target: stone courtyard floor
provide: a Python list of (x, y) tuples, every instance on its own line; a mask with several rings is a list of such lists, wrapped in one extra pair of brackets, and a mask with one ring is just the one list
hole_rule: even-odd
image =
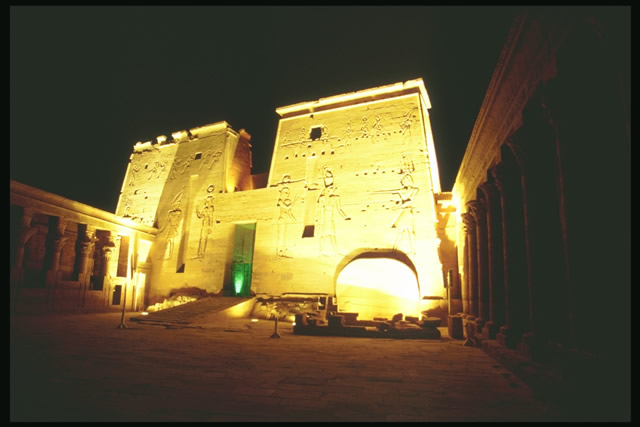
[(307, 336), (293, 335), (291, 324), (279, 322), (280, 339), (271, 339), (275, 324), (270, 321), (231, 320), (198, 327), (168, 327), (128, 321), (135, 313), (127, 314), (126, 329), (119, 329), (120, 313), (12, 316), (10, 331), (10, 421), (343, 421), (347, 422), (366, 421), (571, 421), (573, 416), (535, 392), (479, 348), (462, 346), (464, 341), (449, 339), (446, 328), (440, 328), (443, 338), (435, 340), (420, 339), (408, 340)]

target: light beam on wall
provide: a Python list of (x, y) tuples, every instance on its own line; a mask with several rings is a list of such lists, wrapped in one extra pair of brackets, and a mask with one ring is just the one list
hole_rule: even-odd
[(338, 310), (344, 312), (358, 312), (358, 319), (369, 320), (375, 317), (391, 318), (394, 314), (401, 313), (406, 316), (419, 316), (420, 308), (419, 288), (415, 274), (407, 265), (400, 261), (389, 258), (360, 258), (349, 263), (339, 274), (336, 285), (336, 291), (338, 303)]
[(242, 290), (244, 282), (244, 273), (242, 270), (238, 270), (234, 272), (234, 278), (233, 278), (235, 294), (239, 296), (242, 291)]

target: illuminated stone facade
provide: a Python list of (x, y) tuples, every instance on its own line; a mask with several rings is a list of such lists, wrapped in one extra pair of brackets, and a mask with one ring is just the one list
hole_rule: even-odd
[(11, 303), (39, 311), (71, 308), (100, 309), (120, 307), (125, 295), (132, 310), (158, 302), (181, 288), (197, 288), (211, 293), (280, 295), (287, 293), (320, 294), (336, 297), (339, 310), (362, 313), (361, 318), (417, 313), (440, 306), (465, 321), (467, 336), (537, 386), (548, 379), (530, 374), (533, 360), (569, 381), (581, 404), (601, 407), (604, 414), (630, 409), (630, 90), (629, 52), (616, 53), (625, 42), (624, 11), (548, 15), (543, 11), (520, 16), (511, 28), (476, 122), (452, 191), (441, 192), (428, 112), (430, 103), (421, 79), (279, 108), (280, 120), (267, 182), (251, 174), (250, 136), (221, 122), (135, 145), (115, 215), (11, 181)]
[(51, 311), (98, 311), (122, 308), (125, 303), (128, 310), (140, 310), (144, 308), (147, 282), (151, 269), (148, 255), (155, 239), (156, 229), (112, 214), (11, 180), (10, 185), (10, 218), (11, 222), (10, 251), (10, 303), (12, 311), (41, 313)]
[[(182, 287), (196, 287), (212, 293), (227, 292), (278, 295), (285, 293), (318, 293), (336, 297), (342, 309), (367, 313), (367, 306), (377, 306), (367, 314), (389, 317), (399, 311), (417, 316), (428, 305), (422, 297), (444, 299), (442, 266), (438, 254), (439, 239), (435, 228), (436, 208), (434, 195), (440, 191), (436, 157), (428, 114), (429, 100), (421, 79), (277, 109), (281, 117), (266, 188), (252, 188), (250, 137), (245, 131), (235, 132), (224, 122), (173, 134), (171, 138), (159, 137), (155, 143), (136, 143), (128, 168), (116, 214), (158, 228), (158, 239), (152, 251), (153, 272), (149, 292), (149, 304)], [(395, 267), (382, 269), (381, 258)], [(379, 262), (358, 269), (372, 258)], [(398, 272), (406, 272), (406, 280), (399, 280)]]

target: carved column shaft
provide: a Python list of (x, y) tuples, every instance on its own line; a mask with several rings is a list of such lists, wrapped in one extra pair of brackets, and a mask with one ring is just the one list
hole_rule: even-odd
[(502, 220), (498, 189), (491, 183), (487, 182), (480, 186), (485, 198), (487, 211), (487, 253), (489, 304), (489, 319), (486, 325), (488, 338), (494, 339), (498, 329), (505, 323), (504, 268), (503, 261)]
[(467, 203), (471, 213), (474, 217), (476, 224), (476, 256), (477, 272), (476, 276), (477, 296), (477, 314), (479, 318), (476, 323), (481, 327), (488, 319), (489, 315), (488, 284), (487, 246), (487, 220), (486, 209), (482, 202), (475, 200)]
[(53, 256), (52, 260), (51, 271), (58, 271), (61, 257), (62, 250), (67, 242), (68, 238), (66, 237), (58, 237), (54, 240), (53, 247)]
[(529, 272), (530, 316), (531, 333), (536, 335), (540, 342), (566, 342), (569, 328), (568, 309), (568, 286), (564, 262), (565, 258), (561, 218), (560, 169), (557, 150), (557, 134), (548, 111), (541, 96), (537, 94), (528, 104), (523, 115), (524, 123), (518, 138), (511, 142), (511, 148), (520, 154), (523, 173), (523, 192)]
[(20, 290), (24, 283), (24, 274), (23, 267), (25, 251), (25, 247), (30, 238), (37, 232), (36, 228), (31, 225), (34, 214), (33, 209), (28, 208), (24, 208), (17, 242), (16, 255), (13, 267), (10, 272), (10, 310), (14, 311), (20, 297)]
[[(531, 257), (531, 227), (529, 215), (531, 201), (528, 189), (530, 182), (531, 160), (524, 145), (522, 145), (523, 135), (525, 132), (524, 128), (520, 128), (513, 137), (508, 140), (506, 144), (512, 151), (517, 161), (520, 168), (520, 186), (519, 190), (522, 213), (522, 229), (521, 234), (524, 243), (522, 280), (524, 286), (520, 287), (522, 295), (524, 314), (527, 316), (522, 315), (522, 330), (532, 336), (535, 332), (534, 312), (533, 303), (533, 293)], [(517, 187), (512, 190), (517, 194)]]
[(21, 226), (17, 244), (16, 256), (14, 268), (21, 269), (23, 265), (24, 259), (25, 246), (29, 239), (35, 234), (37, 230), (36, 228), (32, 228), (31, 223), (33, 218), (34, 212), (33, 210), (28, 208), (24, 208), (23, 213), (21, 220)]
[(78, 260), (78, 273), (82, 275), (86, 274), (87, 270), (88, 262), (90, 256), (95, 246), (95, 230), (87, 229), (83, 235), (79, 235), (78, 240), (78, 244), (79, 250), (77, 254)]
[[(462, 303), (462, 312), (469, 315), (469, 276), (468, 272), (469, 268), (469, 258), (468, 253), (469, 239), (468, 232), (465, 225), (464, 229), (465, 231), (463, 246), (463, 251), (462, 256), (463, 260), (462, 276), (462, 280), (460, 284), (460, 296)], [(462, 214), (463, 222), (465, 214), (467, 213)]]
[(467, 277), (468, 313), (474, 316), (478, 316), (477, 309), (477, 263), (476, 232), (475, 230), (476, 226), (474, 217), (469, 213), (464, 213), (463, 218), (466, 235), (466, 246), (465, 250), (468, 261), (468, 271), (465, 272)]
[[(104, 305), (109, 307), (109, 300), (111, 293), (111, 277), (109, 274), (111, 267), (111, 263), (115, 253), (116, 245), (114, 241), (113, 235), (109, 235), (107, 242), (102, 246), (101, 251), (102, 258), (101, 260), (98, 280), (100, 280), (104, 298)], [(126, 283), (125, 288), (126, 290)]]
[(99, 275), (102, 276), (107, 276), (109, 272), (110, 262), (112, 258), (115, 251), (115, 246), (105, 246), (101, 249), (102, 257), (102, 261), (100, 270)]
[(500, 197), (502, 220), (505, 296), (506, 305), (505, 316), (505, 324), (502, 328), (498, 338), (501, 343), (514, 348), (525, 327), (528, 320), (526, 297), (528, 292), (527, 281), (527, 268), (524, 253), (522, 214), (521, 179), (518, 171), (514, 167), (508, 168), (504, 163), (500, 163), (492, 171), (496, 185), (500, 191)]

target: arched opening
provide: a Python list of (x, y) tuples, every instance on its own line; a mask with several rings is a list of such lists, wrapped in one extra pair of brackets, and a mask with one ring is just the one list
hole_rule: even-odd
[(407, 256), (401, 252), (393, 251), (377, 251), (375, 252), (364, 252), (345, 259), (337, 271), (335, 282), (335, 290), (339, 312), (353, 312), (358, 313), (358, 320), (370, 320), (376, 318), (390, 318), (396, 314), (401, 313), (406, 316), (420, 316), (420, 295), (418, 279), (415, 268)]

